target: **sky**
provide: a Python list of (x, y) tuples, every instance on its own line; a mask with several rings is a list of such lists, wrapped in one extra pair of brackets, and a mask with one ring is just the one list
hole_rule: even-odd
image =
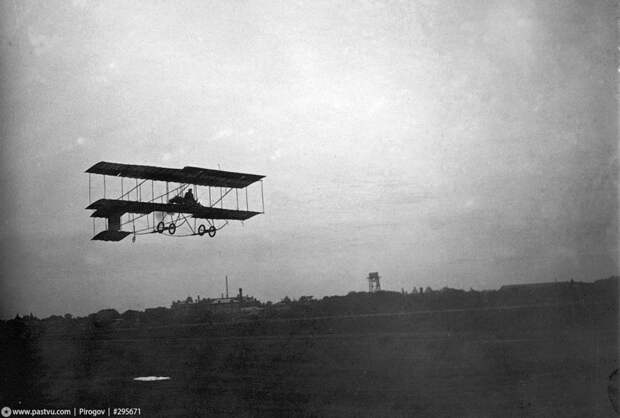
[[(410, 290), (414, 287), (494, 289), (506, 284), (569, 280), (593, 280), (618, 274), (617, 8), (614, 1), (318, 1), (6, 1), (0, 2), (0, 188), (2, 195), (0, 317), (7, 318), (19, 313), (84, 315), (107, 307), (121, 311), (167, 305), (188, 296), (219, 297), (227, 274), (231, 287), (265, 301), (307, 295), (317, 297), (367, 290), (367, 272), (379, 271), (384, 290)], [(114, 243), (92, 241), (86, 169), (101, 160), (181, 168), (185, 165), (264, 174), (265, 214), (226, 227), (213, 239), (178, 239), (149, 235)]]

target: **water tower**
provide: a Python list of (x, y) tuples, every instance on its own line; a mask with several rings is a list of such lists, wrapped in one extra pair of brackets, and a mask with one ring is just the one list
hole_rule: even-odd
[(380, 281), (380, 277), (378, 273), (379, 272), (370, 272), (368, 278), (367, 278), (369, 285), (369, 293), (373, 293), (381, 290)]

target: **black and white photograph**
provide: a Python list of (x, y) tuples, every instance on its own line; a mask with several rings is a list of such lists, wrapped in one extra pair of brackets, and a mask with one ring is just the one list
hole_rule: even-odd
[(0, 0), (0, 417), (620, 417), (619, 217), (618, 98), (620, 10), (615, 0)]

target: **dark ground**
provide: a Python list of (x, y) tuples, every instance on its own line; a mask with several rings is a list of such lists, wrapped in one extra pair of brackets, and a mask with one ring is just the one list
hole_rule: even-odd
[[(291, 320), (252, 321), (225, 325), (174, 326), (123, 330), (110, 328), (68, 335), (44, 333), (30, 339), (22, 332), (2, 336), (2, 405), (32, 408), (89, 408), (140, 407), (143, 416), (354, 416), (389, 417), (397, 416), (504, 417), (530, 416), (593, 417), (614, 416), (607, 389), (610, 374), (618, 367), (618, 332), (617, 309), (600, 312), (580, 311), (554, 307), (518, 307), (506, 309), (466, 310)], [(141, 382), (133, 380), (134, 376), (170, 376), (169, 381)]]

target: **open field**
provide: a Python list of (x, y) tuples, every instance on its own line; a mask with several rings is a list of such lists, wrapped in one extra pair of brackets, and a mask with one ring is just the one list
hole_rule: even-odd
[[(442, 312), (272, 321), (255, 321), (233, 324), (158, 327), (138, 330), (106, 329), (90, 335), (43, 335), (34, 339), (11, 339), (3, 347), (3, 387), (14, 380), (2, 403), (13, 404), (21, 400), (26, 407), (91, 408), (140, 407), (145, 416), (432, 416), (542, 416), (614, 416), (607, 394), (608, 376), (618, 366), (617, 311), (609, 311), (564, 321), (566, 311), (553, 307), (519, 307), (507, 310), (447, 310)], [(170, 376), (170, 381), (136, 382), (134, 376)]]

